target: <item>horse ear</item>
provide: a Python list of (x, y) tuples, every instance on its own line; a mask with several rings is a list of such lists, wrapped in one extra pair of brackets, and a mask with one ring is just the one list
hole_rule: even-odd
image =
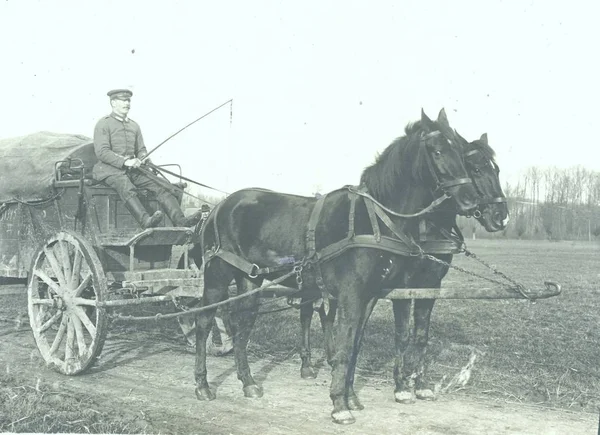
[(481, 135), (480, 140), (482, 142), (487, 145), (488, 145), (488, 138), (487, 133), (485, 133)]
[(427, 128), (431, 128), (433, 124), (433, 121), (427, 116), (422, 107), (421, 114), (421, 121)]
[(439, 113), (437, 120), (437, 122), (448, 127), (449, 127), (449, 124), (447, 116), (444, 108), (442, 108)]

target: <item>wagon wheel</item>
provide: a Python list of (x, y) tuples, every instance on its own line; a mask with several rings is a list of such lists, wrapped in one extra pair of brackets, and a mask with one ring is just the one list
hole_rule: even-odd
[(94, 361), (101, 350), (105, 340), (107, 331), (107, 316), (104, 308), (96, 306), (98, 302), (104, 301), (107, 290), (107, 281), (100, 261), (91, 244), (80, 236), (73, 233), (63, 231), (56, 234), (35, 254), (31, 268), (28, 289), (28, 304), (30, 324), (39, 350), (47, 365), (64, 374), (75, 375), (85, 371)]

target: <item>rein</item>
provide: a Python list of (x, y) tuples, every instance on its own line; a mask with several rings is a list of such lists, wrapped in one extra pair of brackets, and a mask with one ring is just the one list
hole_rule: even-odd
[(421, 216), (425, 214), (430, 213), (447, 199), (451, 199), (451, 197), (445, 193), (440, 197), (436, 199), (429, 205), (424, 209), (418, 212), (411, 214), (402, 214), (394, 211), (390, 209), (381, 203), (368, 193), (367, 189), (361, 188), (357, 188), (353, 186), (344, 186), (351, 192), (367, 198), (379, 207), (384, 210), (389, 214), (397, 217), (406, 218), (413, 218)]

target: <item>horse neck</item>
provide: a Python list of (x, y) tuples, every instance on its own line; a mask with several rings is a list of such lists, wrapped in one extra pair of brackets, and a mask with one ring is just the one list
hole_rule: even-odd
[(429, 190), (422, 186), (404, 186), (396, 191), (399, 193), (392, 198), (383, 199), (382, 203), (387, 207), (401, 214), (413, 214), (418, 212), (431, 204), (433, 198)]

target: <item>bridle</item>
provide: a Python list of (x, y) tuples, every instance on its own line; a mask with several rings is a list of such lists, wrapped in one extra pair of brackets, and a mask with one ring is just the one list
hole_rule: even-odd
[[(433, 191), (433, 196), (436, 197), (439, 191), (449, 197), (453, 196), (448, 191), (449, 188), (466, 184), (472, 184), (473, 182), (471, 178), (457, 178), (442, 182), (439, 177), (429, 152), (425, 152), (425, 159), (427, 163), (429, 171), (434, 180), (436, 187)], [(437, 130), (421, 136), (421, 145), (425, 147), (435, 138), (441, 134), (441, 131)]]
[[(479, 197), (476, 208), (472, 216), (479, 219), (482, 215), (481, 210), (481, 206), (486, 206), (492, 204), (502, 203), (506, 203), (507, 201), (506, 197), (503, 196), (493, 197), (483, 195), (481, 188), (477, 184), (476, 179), (470, 171), (467, 164), (467, 171), (471, 177), (472, 182), (474, 186), (480, 197)], [(470, 157), (480, 152), (479, 150), (471, 150), (465, 154), (465, 161)], [(490, 160), (489, 164), (493, 163)]]

